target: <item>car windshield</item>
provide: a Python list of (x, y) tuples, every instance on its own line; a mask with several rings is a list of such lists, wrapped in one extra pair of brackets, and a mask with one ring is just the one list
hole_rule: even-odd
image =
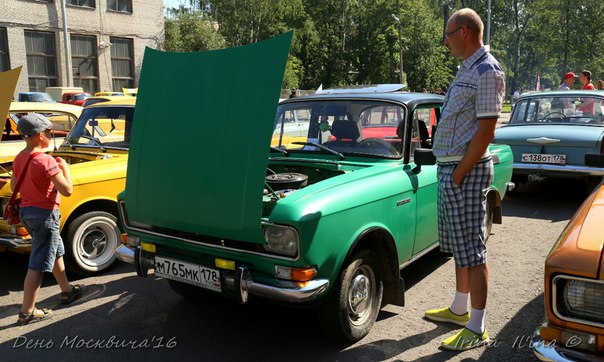
[(90, 147), (106, 147), (123, 148), (127, 149), (129, 147), (130, 133), (134, 111), (134, 106), (107, 106), (105, 107), (93, 107), (85, 109), (78, 120), (75, 126), (67, 137), (64, 144), (69, 146), (82, 145)]
[(30, 97), (31, 101), (34, 102), (51, 102), (49, 103), (55, 102), (49, 94), (45, 93), (32, 93)]
[(74, 98), (76, 99), (74, 100), (85, 100), (90, 97), (91, 97), (91, 95), (87, 93), (83, 93), (79, 94), (76, 94)]
[(509, 124), (547, 124), (552, 123), (600, 125), (604, 124), (604, 103), (603, 98), (591, 95), (570, 95), (566, 97), (560, 95), (554, 96), (548, 96), (544, 95), (543, 97), (533, 97), (521, 100), (514, 107), (514, 111)]
[(384, 102), (360, 100), (329, 100), (285, 103), (280, 105), (277, 112), (271, 146), (284, 150), (298, 152), (324, 152), (334, 151), (339, 154), (370, 155), (379, 157), (396, 158), (401, 157), (402, 139), (396, 134), (400, 122), (405, 119), (405, 109), (399, 105)]

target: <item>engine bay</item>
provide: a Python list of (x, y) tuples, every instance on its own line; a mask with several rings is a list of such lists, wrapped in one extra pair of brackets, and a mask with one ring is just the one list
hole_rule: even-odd
[(326, 168), (314, 167), (303, 165), (279, 164), (273, 164), (266, 171), (264, 195), (269, 196), (276, 201), (281, 198), (285, 197), (289, 194), (313, 184), (345, 173), (342, 169), (333, 170)]

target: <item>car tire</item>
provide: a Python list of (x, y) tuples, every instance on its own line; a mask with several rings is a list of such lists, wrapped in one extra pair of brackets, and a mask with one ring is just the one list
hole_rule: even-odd
[(492, 230), (493, 220), (493, 215), (494, 207), (493, 202), (489, 196), (487, 196), (486, 203), (486, 209), (484, 225), (485, 225), (484, 236), (484, 242), (486, 243), (490, 236)]
[(505, 195), (508, 197), (513, 197), (518, 196), (520, 186), (528, 182), (528, 177), (525, 175), (521, 175), (513, 174), (511, 180), (515, 185), (515, 187), (511, 190), (506, 192)]
[(376, 321), (381, 305), (383, 293), (383, 281), (375, 254), (369, 250), (362, 250), (353, 256), (342, 271), (335, 286), (328, 298), (319, 308), (319, 317), (324, 330), (335, 339), (347, 342), (355, 342), (367, 335)]
[(92, 211), (80, 215), (69, 224), (67, 230), (67, 237), (65, 241), (65, 247), (66, 251), (65, 260), (68, 272), (83, 276), (90, 276), (103, 271), (110, 267), (116, 259), (115, 250), (119, 245), (121, 237), (121, 233), (116, 223), (117, 219), (113, 214), (103, 211)]

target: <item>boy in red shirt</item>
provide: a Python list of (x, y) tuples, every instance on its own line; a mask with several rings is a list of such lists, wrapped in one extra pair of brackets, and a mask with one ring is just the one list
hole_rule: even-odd
[(70, 285), (66, 275), (63, 257), (65, 251), (59, 228), (60, 212), (59, 213), (60, 195), (70, 196), (73, 190), (68, 164), (60, 157), (55, 158), (41, 151), (49, 147), (51, 142), (51, 130), (55, 127), (47, 118), (39, 114), (29, 114), (20, 118), (17, 127), (26, 142), (26, 147), (14, 158), (10, 189), (14, 192), (14, 188), (22, 174), (26, 173), (19, 190), (21, 198), (19, 213), (22, 224), (32, 237), (32, 249), (29, 260), (28, 269), (24, 283), (23, 303), (16, 324), (23, 325), (50, 318), (54, 313), (49, 309), (36, 309), (35, 303), (45, 272), (52, 272), (61, 289), (61, 304), (68, 304), (81, 296), (83, 288), (81, 285)]

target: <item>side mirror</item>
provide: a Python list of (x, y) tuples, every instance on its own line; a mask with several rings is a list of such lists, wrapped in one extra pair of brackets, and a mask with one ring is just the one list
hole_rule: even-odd
[(433, 153), (431, 149), (417, 148), (414, 152), (414, 162), (416, 163), (416, 167), (412, 171), (417, 174), (421, 171), (421, 165), (436, 165), (436, 158)]

